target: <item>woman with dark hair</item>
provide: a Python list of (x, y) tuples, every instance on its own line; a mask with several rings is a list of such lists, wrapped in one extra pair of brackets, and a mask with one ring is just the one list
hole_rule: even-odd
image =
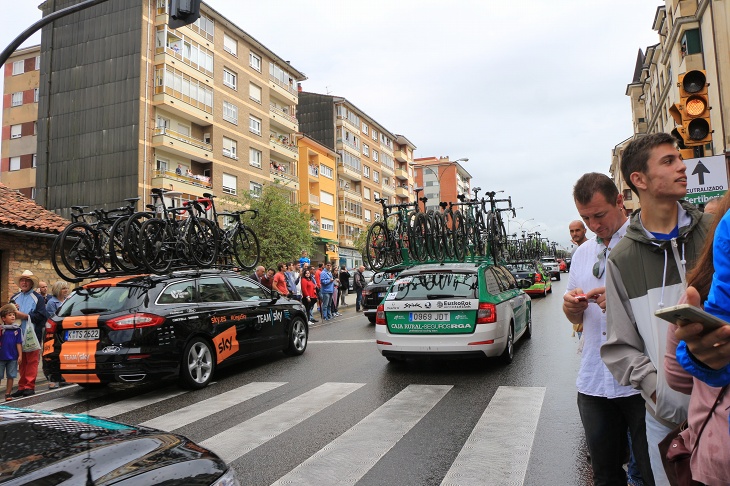
[(317, 301), (317, 295), (315, 283), (310, 269), (306, 268), (303, 272), (301, 282), (302, 298), (302, 302), (305, 306), (309, 322), (319, 322), (313, 318), (311, 310)]
[[(690, 464), (693, 480), (706, 485), (726, 484), (730, 475), (730, 425), (729, 421), (730, 393), (721, 394), (730, 379), (730, 329), (721, 329), (702, 335), (702, 325), (691, 324), (680, 327), (670, 324), (667, 336), (667, 350), (665, 355), (664, 366), (667, 382), (674, 390), (690, 395), (688, 426), (681, 434), (688, 449), (692, 452)], [(727, 303), (721, 298), (723, 283), (726, 291), (730, 283), (730, 252), (728, 247), (730, 234), (730, 191), (722, 199), (699, 258), (687, 277), (688, 289), (682, 300), (700, 308), (704, 302), (708, 313), (719, 304), (728, 313)], [(719, 402), (712, 412), (713, 406), (719, 397)], [(702, 428), (708, 416), (707, 424)]]

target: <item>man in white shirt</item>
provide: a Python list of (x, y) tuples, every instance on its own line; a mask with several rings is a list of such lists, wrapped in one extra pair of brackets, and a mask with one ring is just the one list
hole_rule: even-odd
[(633, 452), (645, 484), (654, 485), (647, 444), (644, 401), (640, 393), (632, 387), (620, 385), (607, 369), (600, 356), (600, 347), (606, 340), (605, 289), (605, 276), (606, 260), (610, 251), (625, 234), (629, 222), (623, 210), (623, 200), (612, 180), (604, 174), (589, 173), (582, 176), (574, 186), (573, 196), (579, 214), (588, 227), (598, 237), (586, 241), (578, 247), (572, 259), (567, 290), (564, 296), (563, 311), (570, 322), (583, 324), (584, 343), (576, 386), (578, 390), (577, 402), (591, 458), (594, 485), (627, 484), (626, 473), (623, 468), (627, 426), (631, 435)]

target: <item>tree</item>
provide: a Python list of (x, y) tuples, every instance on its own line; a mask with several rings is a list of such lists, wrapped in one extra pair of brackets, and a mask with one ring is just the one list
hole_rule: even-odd
[(313, 247), (312, 235), (310, 231), (308, 211), (302, 211), (302, 204), (291, 204), (289, 196), (290, 192), (274, 184), (264, 186), (261, 194), (255, 197), (248, 193), (231, 201), (235, 204), (258, 210), (258, 217), (252, 220), (247, 219), (246, 224), (251, 227), (256, 234), (260, 244), (260, 265), (276, 268), (277, 263), (297, 260), (302, 250), (306, 250), (311, 254)]

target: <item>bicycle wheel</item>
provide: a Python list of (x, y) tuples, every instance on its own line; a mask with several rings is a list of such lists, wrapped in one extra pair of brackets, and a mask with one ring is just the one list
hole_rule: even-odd
[(140, 235), (141, 227), (144, 222), (154, 217), (154, 213), (150, 212), (138, 212), (129, 217), (124, 227), (123, 245), (125, 258), (129, 260), (134, 267), (134, 271), (141, 271), (145, 266), (142, 260), (141, 251), (139, 247)]
[(255, 268), (259, 261), (260, 257), (260, 248), (258, 239), (254, 232), (249, 228), (242, 225), (238, 225), (232, 237), (233, 241), (234, 256), (237, 263), (245, 270), (251, 270)]
[(196, 264), (200, 267), (206, 268), (213, 264), (217, 256), (218, 250), (218, 232), (213, 222), (207, 219), (195, 219), (191, 225), (187, 235), (186, 242), (189, 248), (189, 253)]
[(441, 236), (442, 241), (442, 245), (444, 249), (445, 258), (454, 258), (453, 231), (453, 213), (450, 211), (445, 211), (442, 216), (444, 224), (443, 228), (443, 232)]
[(139, 241), (138, 246), (142, 262), (147, 269), (152, 273), (162, 274), (168, 271), (172, 265), (175, 254), (174, 245), (170, 245), (166, 240), (167, 236), (166, 228), (167, 224), (164, 220), (151, 219), (144, 222), (140, 229)]
[(445, 257), (445, 251), (443, 235), (444, 231), (444, 220), (442, 214), (439, 212), (434, 212), (432, 215), (431, 234), (429, 239), (431, 243), (432, 252), (434, 259), (440, 262), (443, 262)]
[(59, 245), (61, 260), (64, 265), (69, 272), (78, 277), (88, 277), (96, 271), (99, 265), (97, 255), (99, 240), (96, 230), (90, 225), (84, 222), (74, 222), (67, 226), (61, 234)]
[(114, 267), (125, 272), (133, 272), (137, 271), (138, 267), (130, 258), (125, 246), (124, 235), (129, 217), (121, 217), (115, 221), (110, 230), (109, 253), (111, 262)]
[[(64, 268), (62, 271), (63, 263), (61, 257), (60, 247), (61, 235), (59, 234), (54, 240), (51, 249), (51, 262), (54, 269), (57, 274), (64, 280), (71, 282), (79, 281), (82, 280), (74, 276), (69, 276), (69, 272)], [(63, 271), (66, 270), (66, 273)]]
[(378, 271), (383, 269), (390, 256), (388, 255), (389, 245), (388, 231), (386, 225), (382, 222), (376, 222), (369, 228), (366, 239), (365, 256), (371, 269), (375, 271)]
[(495, 220), (495, 232), (496, 236), (495, 241), (495, 251), (496, 253), (494, 263), (502, 263), (507, 257), (506, 251), (507, 249), (507, 233), (503, 222), (499, 213), (497, 213)]
[(460, 261), (464, 260), (467, 250), (468, 243), (466, 230), (467, 230), (464, 218), (461, 212), (457, 211), (454, 215), (453, 241), (455, 258)]
[(409, 218), (407, 231), (409, 232), (410, 256), (416, 261), (423, 262), (428, 256), (426, 245), (426, 235), (427, 233), (425, 215), (422, 213), (413, 213)]

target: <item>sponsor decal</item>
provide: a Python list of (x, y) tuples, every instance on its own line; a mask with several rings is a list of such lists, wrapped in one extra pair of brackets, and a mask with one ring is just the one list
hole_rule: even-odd
[(95, 370), (95, 357), (98, 341), (96, 341), (69, 341), (62, 343), (59, 355), (60, 370)]
[(452, 318), (455, 320), (468, 320), (468, 317), (465, 315), (461, 314), (457, 314)]
[(404, 285), (408, 284), (412, 282), (412, 277), (404, 277), (395, 281), (394, 285)]
[(405, 301), (399, 300), (391, 301), (387, 300), (383, 303), (385, 312), (391, 311), (422, 310), (436, 309), (440, 311), (455, 310), (478, 310), (479, 299), (464, 299), (442, 300), (435, 301), (419, 300)]
[(218, 364), (237, 353), (239, 349), (239, 343), (236, 338), (236, 327), (235, 325), (228, 328), (228, 329), (214, 337), (213, 340), (216, 350), (216, 356)]
[(402, 323), (396, 323), (394, 322), (389, 324), (390, 331), (394, 333), (403, 333), (401, 334), (413, 333), (444, 334), (469, 332), (473, 329), (473, 325), (468, 323), (420, 323), (416, 322)]
[(262, 324), (270, 322), (272, 323), (279, 322), (283, 320), (283, 311), (269, 311), (271, 313), (257, 316), (258, 324)]
[(387, 294), (386, 300), (394, 300), (396, 298), (397, 294), (397, 292), (392, 292)]
[(427, 301), (428, 302), (425, 302), (424, 306), (426, 309), (430, 309), (432, 307), (432, 303)]
[(417, 308), (421, 309), (422, 307), (421, 303), (415, 302), (411, 302), (413, 303), (404, 303), (403, 307), (404, 309)]
[(439, 301), (437, 301), (436, 305), (438, 306), (436, 307), (440, 309), (443, 308), (443, 302)]
[(212, 316), (211, 319), (211, 323), (215, 325), (218, 324), (222, 323), (227, 322), (227, 316)]
[(391, 317), (389, 317), (389, 320), (395, 321), (399, 321), (403, 320), (403, 321), (407, 320), (405, 315), (401, 314), (396, 315)]
[(51, 338), (45, 341), (43, 347), (43, 356), (45, 356), (52, 353), (54, 349), (54, 342), (55, 342), (53, 337), (51, 337)]

